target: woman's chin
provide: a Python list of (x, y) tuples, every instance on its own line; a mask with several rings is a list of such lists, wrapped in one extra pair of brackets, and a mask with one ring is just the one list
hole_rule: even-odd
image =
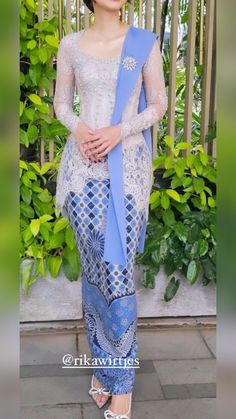
[(113, 11), (117, 11), (121, 9), (121, 7), (127, 2), (124, 0), (97, 0), (97, 2), (96, 2), (100, 7), (105, 9), (108, 10)]

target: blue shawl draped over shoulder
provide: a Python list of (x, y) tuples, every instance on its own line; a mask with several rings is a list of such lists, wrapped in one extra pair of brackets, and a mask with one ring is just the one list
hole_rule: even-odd
[[(126, 266), (127, 262), (126, 225), (123, 174), (122, 149), (122, 140), (108, 153), (108, 166), (110, 181), (110, 193), (105, 234), (105, 238), (103, 260), (109, 262)], [(139, 75), (158, 36), (158, 35), (147, 30), (130, 26), (124, 42), (121, 54), (117, 80), (115, 104), (110, 125), (115, 125), (121, 123), (122, 113), (136, 84)], [(138, 252), (141, 253), (144, 249), (147, 221), (145, 220), (142, 230), (138, 246)], [(139, 101), (138, 111), (141, 112), (147, 107), (144, 86), (142, 85)], [(152, 154), (152, 144), (150, 127), (142, 132), (150, 152)], [(124, 65), (125, 58), (136, 64), (132, 66)]]

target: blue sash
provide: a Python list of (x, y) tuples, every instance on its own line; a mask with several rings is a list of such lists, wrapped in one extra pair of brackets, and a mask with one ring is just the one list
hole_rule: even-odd
[[(127, 265), (126, 220), (124, 194), (123, 170), (122, 151), (122, 140), (108, 154), (108, 166), (110, 181), (110, 192), (105, 237), (103, 260), (116, 264)], [(153, 45), (158, 35), (147, 30), (130, 26), (123, 45), (118, 73), (115, 104), (111, 121), (111, 125), (120, 124), (123, 111), (135, 86), (142, 68), (146, 61)], [(139, 107), (138, 111), (141, 112), (146, 108), (146, 100), (144, 88), (142, 85), (139, 101)], [(143, 226), (140, 239), (138, 246), (138, 251), (142, 252), (144, 248), (147, 220)], [(143, 132), (150, 153), (152, 153), (152, 144), (150, 127)], [(123, 58), (130, 57), (135, 58), (136, 66), (131, 69), (123, 65)]]

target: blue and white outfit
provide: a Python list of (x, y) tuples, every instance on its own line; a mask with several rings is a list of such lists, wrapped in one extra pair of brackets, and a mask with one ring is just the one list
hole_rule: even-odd
[[(57, 62), (57, 75), (54, 107), (58, 119), (71, 131), (63, 151), (57, 181), (56, 206), (70, 222), (74, 232), (80, 256), (82, 269), (82, 294), (86, 331), (92, 357), (107, 360), (104, 368), (94, 368), (95, 377), (113, 394), (132, 393), (135, 377), (135, 368), (113, 368), (109, 366), (116, 357), (130, 366), (137, 356), (138, 347), (136, 330), (137, 326), (137, 309), (136, 296), (133, 278), (135, 255), (143, 250), (152, 180), (152, 164), (150, 127), (164, 115), (167, 107), (167, 101), (161, 55), (157, 35), (145, 30), (130, 26), (125, 38), (121, 54), (117, 57), (99, 58), (88, 54), (81, 49), (79, 40), (85, 30), (65, 36), (60, 43)], [(121, 141), (112, 151), (99, 162), (93, 162), (82, 156), (73, 134), (79, 121), (85, 122), (90, 128), (94, 129), (121, 123)], [(78, 115), (72, 110), (75, 86), (77, 87), (80, 100), (80, 111)]]

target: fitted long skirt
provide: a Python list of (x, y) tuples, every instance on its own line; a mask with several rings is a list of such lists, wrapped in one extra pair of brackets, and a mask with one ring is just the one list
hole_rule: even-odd
[[(110, 263), (102, 260), (104, 248), (104, 236), (108, 207), (110, 187), (109, 179), (100, 180), (91, 178), (86, 180), (82, 193), (76, 194), (71, 190), (66, 197), (64, 205), (70, 223), (74, 232), (81, 262), (82, 277), (82, 303), (87, 337), (92, 359), (100, 359), (93, 368), (94, 374), (101, 384), (113, 394), (125, 394), (133, 391), (135, 379), (135, 367), (138, 363), (137, 358), (138, 347), (137, 334), (137, 306), (136, 295), (133, 277), (135, 257), (145, 215), (145, 211), (136, 210), (135, 197), (130, 194), (125, 195), (126, 222), (127, 236), (127, 266)], [(116, 242), (111, 242), (109, 246), (116, 246)]]

